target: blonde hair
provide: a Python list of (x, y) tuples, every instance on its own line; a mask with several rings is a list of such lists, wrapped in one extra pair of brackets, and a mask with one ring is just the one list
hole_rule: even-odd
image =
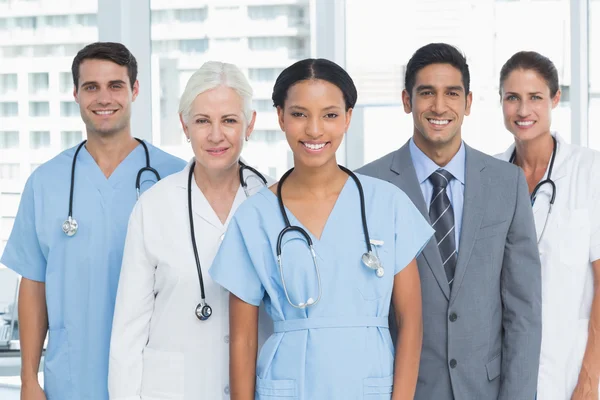
[(190, 78), (181, 97), (178, 111), (185, 122), (190, 116), (192, 105), (197, 96), (207, 91), (221, 86), (225, 86), (234, 90), (241, 97), (243, 104), (243, 113), (247, 123), (251, 122), (253, 111), (252, 103), (253, 91), (246, 77), (238, 67), (232, 64), (215, 61), (208, 61), (201, 66)]

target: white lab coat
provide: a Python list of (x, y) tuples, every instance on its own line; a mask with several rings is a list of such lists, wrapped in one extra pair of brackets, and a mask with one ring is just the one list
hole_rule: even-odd
[[(134, 209), (130, 218), (115, 308), (109, 363), (109, 393), (112, 400), (212, 400), (229, 398), (229, 354), (228, 293), (211, 279), (208, 272), (229, 222), (237, 207), (247, 198), (240, 185), (226, 223), (222, 224), (198, 186), (193, 183), (192, 191), (195, 235), (202, 271), (207, 303), (213, 308), (213, 314), (206, 322), (196, 319), (194, 311), (201, 298), (198, 275), (190, 237), (187, 198), (188, 176), (191, 161), (184, 170), (163, 179), (141, 197)], [(265, 340), (272, 328), (272, 324), (261, 316), (260, 339)], [(250, 178), (247, 183), (252, 195), (264, 186), (256, 179)]]
[[(556, 137), (558, 146), (551, 178), (557, 184), (555, 202), (539, 245), (539, 250), (542, 266), (542, 341), (537, 399), (542, 400), (569, 400), (576, 385), (586, 347), (593, 294), (593, 275), (592, 262), (600, 258), (600, 153), (590, 149), (568, 144), (558, 134), (552, 134)], [(540, 190), (533, 208), (538, 241), (548, 214), (551, 189), (550, 184), (544, 184)], [(497, 157), (508, 161), (514, 150), (514, 143), (507, 151)]]

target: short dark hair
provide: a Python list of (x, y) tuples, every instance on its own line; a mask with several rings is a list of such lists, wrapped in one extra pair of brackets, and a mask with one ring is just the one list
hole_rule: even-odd
[(80, 76), (80, 66), (83, 61), (89, 59), (107, 60), (115, 63), (121, 66), (127, 67), (130, 83), (132, 90), (137, 78), (138, 69), (136, 60), (132, 53), (121, 43), (109, 42), (96, 42), (86, 46), (78, 52), (73, 61), (71, 70), (75, 88), (78, 89), (78, 84)]
[(357, 99), (357, 91), (352, 79), (346, 71), (337, 64), (326, 59), (315, 59), (309, 58), (297, 62), (283, 70), (276, 80), (272, 95), (272, 99), (274, 106), (283, 108), (290, 87), (301, 81), (313, 79), (323, 80), (333, 84), (341, 90), (344, 98), (346, 111), (355, 106)]
[(545, 81), (550, 91), (551, 97), (555, 96), (559, 89), (559, 82), (557, 69), (552, 61), (548, 58), (534, 51), (521, 51), (514, 54), (503, 66), (500, 71), (499, 88), (500, 95), (502, 95), (502, 88), (505, 81), (512, 71), (519, 69), (526, 70), (532, 70), (541, 76)]
[(432, 64), (449, 64), (461, 72), (463, 86), (465, 90), (465, 94), (468, 94), (470, 90), (470, 73), (466, 58), (459, 49), (451, 45), (444, 43), (431, 43), (420, 48), (415, 52), (407, 64), (405, 78), (405, 89), (408, 93), (410, 98), (412, 98), (412, 93), (416, 80), (417, 73), (422, 69)]

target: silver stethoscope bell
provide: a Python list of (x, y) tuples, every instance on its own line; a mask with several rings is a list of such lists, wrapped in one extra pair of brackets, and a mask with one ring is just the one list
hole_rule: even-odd
[(78, 224), (76, 220), (70, 216), (69, 216), (67, 220), (64, 221), (62, 225), (62, 229), (65, 234), (70, 237), (76, 234), (78, 230)]
[(382, 278), (384, 275), (384, 269), (377, 255), (376, 255), (371, 252), (367, 252), (362, 255), (362, 261), (365, 266), (375, 271), (377, 277)]
[(195, 314), (199, 320), (204, 321), (208, 319), (212, 314), (212, 308), (203, 301), (201, 301), (197, 306), (195, 310)]

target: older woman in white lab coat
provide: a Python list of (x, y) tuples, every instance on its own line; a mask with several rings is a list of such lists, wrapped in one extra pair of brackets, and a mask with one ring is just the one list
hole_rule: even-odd
[[(109, 398), (116, 400), (150, 399), (211, 400), (229, 398), (228, 373), (228, 293), (211, 280), (207, 272), (217, 251), (229, 221), (236, 209), (246, 198), (267, 184), (258, 172), (245, 167), (240, 178), (240, 155), (244, 140), (248, 140), (253, 129), (256, 114), (252, 109), (252, 90), (242, 72), (234, 65), (209, 61), (192, 75), (182, 96), (179, 109), (182, 126), (194, 153), (194, 158), (183, 171), (163, 179), (139, 199), (130, 218), (114, 315), (109, 364)], [(192, 239), (190, 222), (193, 222), (195, 246)]]
[(600, 153), (589, 149), (570, 145), (557, 134), (550, 132), (551, 110), (559, 104), (560, 93), (556, 68), (550, 60), (536, 52), (519, 52), (509, 59), (501, 70), (500, 90), (505, 126), (514, 136), (515, 142), (500, 158), (514, 163), (524, 170), (530, 190), (542, 265), (543, 332), (537, 396), (538, 400), (598, 400), (600, 369)]

